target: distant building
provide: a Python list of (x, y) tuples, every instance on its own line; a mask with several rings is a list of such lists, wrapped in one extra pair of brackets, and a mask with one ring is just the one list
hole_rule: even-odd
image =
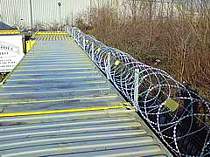
[[(50, 25), (56, 23), (60, 23), (60, 16), (61, 18), (61, 22), (63, 23), (70, 22), (81, 12), (87, 8), (88, 8), (90, 2), (87, 0), (0, 0), (0, 22), (1, 20), (11, 25), (23, 26), (30, 27), (31, 23), (31, 18), (32, 16), (32, 21), (34, 25), (37, 24), (43, 25), (47, 24)], [(61, 6), (57, 5), (60, 1)], [(30, 1), (31, 1), (31, 5), (30, 6)], [(31, 17), (31, 13), (32, 11), (32, 15)]]
[[(62, 24), (67, 23), (71, 23), (78, 15), (80, 13), (86, 10), (90, 7), (90, 5), (110, 3), (114, 4), (119, 0), (0, 0), (0, 22), (1, 20), (11, 25), (22, 26), (30, 27), (32, 21), (34, 26), (35, 25), (37, 24), (42, 25), (49, 25), (62, 22)], [(31, 17), (31, 13), (32, 11), (32, 15)], [(30, 4), (31, 1), (31, 6)]]

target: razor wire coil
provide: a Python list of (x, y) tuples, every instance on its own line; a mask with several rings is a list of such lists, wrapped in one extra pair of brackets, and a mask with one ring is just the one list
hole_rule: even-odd
[(107, 76), (114, 85), (126, 98), (132, 102), (136, 109), (156, 133), (177, 156), (208, 156), (210, 148), (210, 103), (204, 99), (191, 89), (172, 78), (169, 74), (164, 71), (147, 65), (138, 61), (128, 54), (117, 49), (107, 46), (93, 37), (85, 34), (75, 27), (68, 27), (67, 30), (78, 44), (90, 57), (93, 61)]

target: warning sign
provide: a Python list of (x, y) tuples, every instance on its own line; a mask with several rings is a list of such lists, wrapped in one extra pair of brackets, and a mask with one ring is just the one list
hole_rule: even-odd
[(0, 38), (0, 72), (11, 72), (21, 60), (24, 56), (23, 48), (23, 44), (22, 35), (1, 35)]

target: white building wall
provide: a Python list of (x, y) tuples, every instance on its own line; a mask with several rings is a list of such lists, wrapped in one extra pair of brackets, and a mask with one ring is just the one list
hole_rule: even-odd
[[(66, 20), (71, 21), (79, 13), (83, 11), (89, 7), (90, 1), (91, 0), (31, 0), (32, 1), (33, 21), (34, 24), (38, 23), (42, 24), (46, 24), (57, 23), (60, 21), (59, 16), (59, 9), (58, 2), (62, 2), (61, 11), (62, 22), (63, 24)], [(0, 20), (7, 23), (7, 24), (14, 25), (19, 25), (30, 26), (30, 0), (4, 0), (0, 0)]]

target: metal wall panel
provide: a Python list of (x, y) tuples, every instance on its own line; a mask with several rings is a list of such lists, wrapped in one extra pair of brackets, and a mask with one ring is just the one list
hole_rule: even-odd
[[(51, 24), (60, 22), (59, 15), (59, 9), (58, 2), (61, 2), (62, 6), (61, 7), (61, 12), (62, 22), (63, 24), (66, 20), (70, 21), (74, 18), (75, 18), (78, 13), (88, 8), (89, 4), (89, 0), (36, 0), (32, 0), (33, 22), (33, 23), (46, 24)], [(0, 0), (0, 19), (5, 22), (11, 25), (17, 25), (30, 26), (30, 0)]]

